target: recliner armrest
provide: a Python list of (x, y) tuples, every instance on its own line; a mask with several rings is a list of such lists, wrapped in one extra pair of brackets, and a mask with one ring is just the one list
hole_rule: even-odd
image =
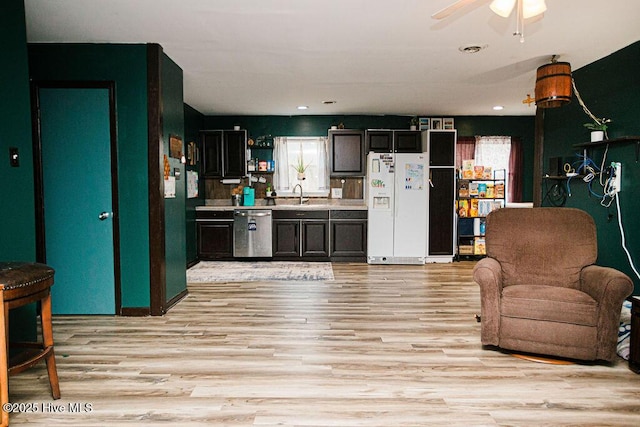
[(481, 287), (488, 286), (495, 286), (500, 290), (502, 286), (502, 272), (500, 264), (497, 260), (487, 257), (478, 261), (473, 270), (473, 278)]
[(627, 275), (615, 269), (608, 267), (594, 265), (590, 265), (582, 269), (580, 276), (581, 291), (585, 292), (601, 304), (606, 300), (610, 300), (617, 305), (618, 301), (622, 302), (627, 297), (632, 293), (634, 288), (633, 283)]
[(481, 340), (483, 345), (499, 345), (500, 303), (502, 285), (502, 272), (500, 264), (497, 260), (488, 257), (480, 260), (473, 269), (473, 278), (480, 287), (481, 305)]
[(612, 268), (593, 265), (582, 268), (580, 276), (581, 290), (589, 295), (597, 301), (599, 309), (597, 329), (598, 330), (597, 347), (598, 351), (595, 358), (610, 361), (615, 359), (616, 342), (622, 303), (633, 291), (633, 283), (627, 275)]

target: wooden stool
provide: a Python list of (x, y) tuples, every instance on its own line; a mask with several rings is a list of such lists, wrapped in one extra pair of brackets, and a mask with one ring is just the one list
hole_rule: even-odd
[[(36, 263), (12, 262), (0, 262), (0, 302), (3, 308), (0, 313), (0, 406), (8, 402), (8, 377), (27, 369), (45, 358), (53, 399), (60, 399), (60, 392), (54, 353), (51, 310), (51, 300), (50, 289), (54, 281), (54, 270), (47, 265)], [(41, 319), (42, 342), (12, 343), (11, 346), (28, 348), (14, 359), (9, 358), (9, 310), (34, 302), (38, 303), (38, 313)], [(1, 416), (0, 421), (0, 426), (8, 426), (9, 420), (9, 413), (2, 408), (0, 412)]]

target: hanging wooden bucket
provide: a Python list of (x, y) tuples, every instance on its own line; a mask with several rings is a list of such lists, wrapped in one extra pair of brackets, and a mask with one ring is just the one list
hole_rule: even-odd
[(537, 70), (537, 76), (535, 90), (535, 101), (537, 106), (541, 108), (556, 108), (571, 102), (571, 65), (567, 62), (556, 62), (540, 66)]

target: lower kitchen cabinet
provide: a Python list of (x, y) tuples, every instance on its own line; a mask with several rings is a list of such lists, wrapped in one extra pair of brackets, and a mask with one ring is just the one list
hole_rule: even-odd
[(207, 211), (205, 212), (198, 212), (196, 217), (198, 249), (198, 256), (200, 260), (233, 259), (233, 211)]
[(274, 219), (272, 224), (273, 236), (273, 257), (297, 257), (301, 256), (300, 251), (300, 221), (286, 220), (280, 220)]
[(330, 211), (330, 233), (331, 249), (330, 256), (332, 261), (366, 262), (367, 238), (367, 211), (358, 211), (347, 210), (343, 211)]
[[(367, 236), (367, 210), (281, 210), (273, 209), (272, 214), (272, 247), (274, 260), (289, 260), (352, 262), (366, 262)], [(199, 260), (233, 260), (234, 219), (233, 210), (223, 211), (204, 211), (196, 211), (198, 254)]]
[(302, 258), (329, 259), (329, 235), (328, 231), (329, 223), (328, 211), (301, 211), (288, 210), (283, 211), (273, 210), (273, 259), (289, 259)]

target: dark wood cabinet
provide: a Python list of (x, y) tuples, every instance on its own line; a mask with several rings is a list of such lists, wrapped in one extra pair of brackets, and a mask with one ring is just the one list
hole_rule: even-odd
[(634, 295), (631, 299), (632, 303), (631, 314), (630, 349), (628, 363), (630, 369), (634, 372), (640, 374), (640, 297)]
[(394, 133), (394, 151), (400, 153), (422, 153), (422, 134), (420, 131), (402, 130), (395, 130)]
[(429, 165), (432, 166), (446, 166), (455, 167), (455, 160), (456, 130), (428, 130), (428, 143)]
[(328, 220), (304, 220), (301, 222), (302, 230), (302, 257), (322, 257), (324, 258), (329, 256), (329, 245)]
[(360, 176), (365, 176), (365, 161), (366, 155), (365, 150), (364, 131), (358, 130), (329, 130), (329, 150), (330, 172), (331, 177)]
[(273, 258), (287, 259), (296, 258), (305, 258), (328, 259), (329, 255), (328, 211), (319, 211), (289, 210), (283, 211), (273, 210)]
[(454, 244), (454, 202), (455, 170), (452, 168), (432, 168), (429, 173), (432, 185), (429, 190), (428, 255), (433, 256), (441, 255), (448, 256), (453, 256)]
[(300, 256), (300, 227), (301, 225), (299, 220), (278, 220), (274, 219), (272, 224), (273, 234), (273, 257), (292, 257), (296, 258)]
[[(367, 210), (301, 210), (292, 209), (281, 210), (273, 209), (272, 214), (272, 244), (274, 260), (300, 260), (350, 262), (366, 262), (367, 242)], [(234, 223), (233, 210), (223, 211), (198, 210), (196, 214), (198, 249), (198, 258), (202, 260), (233, 259), (233, 233)]]
[(202, 157), (202, 175), (205, 177), (217, 177), (236, 178), (246, 176), (246, 130), (212, 130), (212, 131), (201, 131)]
[(381, 130), (373, 129), (366, 131), (366, 138), (367, 152), (378, 152), (382, 153), (386, 152), (390, 153), (394, 152), (399, 153), (418, 153), (422, 152), (422, 135), (421, 131), (402, 130)]
[(366, 134), (367, 152), (389, 153), (393, 152), (393, 130), (367, 130)]
[(247, 139), (245, 130), (233, 130), (229, 131), (223, 131), (223, 152), (224, 156), (223, 167), (223, 177), (241, 177), (246, 175), (246, 159)]
[(201, 174), (206, 177), (222, 177), (222, 131), (212, 131), (210, 132), (201, 132), (202, 160), (201, 164), (202, 166)]
[(331, 249), (330, 256), (332, 261), (365, 262), (367, 253), (367, 211), (356, 211), (349, 210), (345, 211), (330, 211), (330, 237)]
[(456, 194), (455, 189), (455, 162), (456, 130), (428, 130), (427, 135), (427, 151), (429, 159), (429, 176), (430, 180), (429, 193), (429, 206), (428, 239), (427, 258), (451, 261), (453, 259), (455, 242), (455, 214), (454, 207)]
[(226, 259), (233, 259), (233, 211), (203, 211), (196, 214), (196, 221), (198, 248), (198, 257), (203, 260)]

